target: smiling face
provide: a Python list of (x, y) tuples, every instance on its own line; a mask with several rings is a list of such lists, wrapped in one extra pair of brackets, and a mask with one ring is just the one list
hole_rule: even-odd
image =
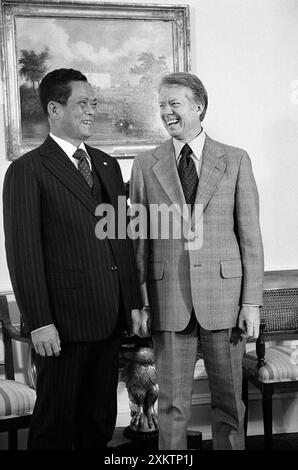
[(165, 128), (170, 135), (180, 141), (185, 142), (189, 142), (197, 136), (201, 130), (201, 125), (200, 116), (203, 110), (203, 107), (201, 103), (195, 103), (191, 89), (185, 87), (173, 85), (169, 86), (164, 85), (160, 89), (159, 97), (160, 113)]
[(48, 104), (48, 108), (50, 117), (49, 121), (52, 132), (59, 137), (77, 146), (83, 141), (92, 136), (94, 124), (94, 118), (96, 110), (96, 101), (91, 87), (89, 83), (82, 81), (71, 81), (69, 84), (71, 88), (71, 94), (68, 99), (66, 105), (62, 105), (61, 103), (51, 102)]

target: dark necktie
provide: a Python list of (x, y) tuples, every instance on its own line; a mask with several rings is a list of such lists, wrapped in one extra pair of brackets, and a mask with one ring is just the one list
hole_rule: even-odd
[(190, 155), (191, 155), (192, 151), (188, 144), (185, 144), (182, 149), (181, 156), (178, 167), (178, 171), (185, 198), (187, 204), (191, 204), (192, 208), (195, 201), (198, 183), (198, 177), (194, 161), (193, 160)]
[(78, 148), (73, 155), (74, 158), (78, 160), (78, 169), (87, 183), (90, 188), (92, 189), (93, 185), (93, 179), (92, 172), (89, 165), (87, 160), (87, 156), (86, 152), (82, 149)]

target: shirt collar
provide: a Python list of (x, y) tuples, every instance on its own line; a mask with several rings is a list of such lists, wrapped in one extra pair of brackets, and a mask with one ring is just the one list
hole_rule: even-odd
[(89, 160), (90, 158), (87, 152), (84, 142), (80, 142), (82, 143), (77, 147), (75, 146), (71, 143), (65, 140), (50, 133), (50, 137), (59, 145), (69, 158), (73, 159), (73, 155), (77, 148), (80, 148), (83, 149), (87, 154)]
[[(199, 135), (195, 137), (192, 141), (188, 142), (187, 142), (193, 153), (193, 157), (197, 159), (198, 160), (200, 160), (205, 142), (206, 136), (205, 132), (202, 128), (202, 130)], [(174, 138), (173, 139), (173, 143), (175, 151), (176, 161), (179, 157), (182, 149), (186, 142), (182, 142)]]

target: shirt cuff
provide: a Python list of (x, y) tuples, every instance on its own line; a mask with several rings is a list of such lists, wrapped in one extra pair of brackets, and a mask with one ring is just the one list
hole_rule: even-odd
[(54, 324), (50, 324), (45, 326), (44, 326), (31, 331), (30, 333), (32, 334), (33, 333), (41, 330), (46, 328), (50, 326), (54, 326)]

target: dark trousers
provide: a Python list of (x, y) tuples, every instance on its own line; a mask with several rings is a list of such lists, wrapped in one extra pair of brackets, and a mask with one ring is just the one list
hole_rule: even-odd
[(113, 336), (103, 341), (63, 344), (59, 357), (45, 357), (37, 356), (36, 364), (37, 372), (37, 397), (28, 438), (28, 449), (89, 449), (100, 450), (105, 448), (112, 437), (116, 421), (117, 408), (118, 363), (120, 343), (119, 329), (117, 328)]

